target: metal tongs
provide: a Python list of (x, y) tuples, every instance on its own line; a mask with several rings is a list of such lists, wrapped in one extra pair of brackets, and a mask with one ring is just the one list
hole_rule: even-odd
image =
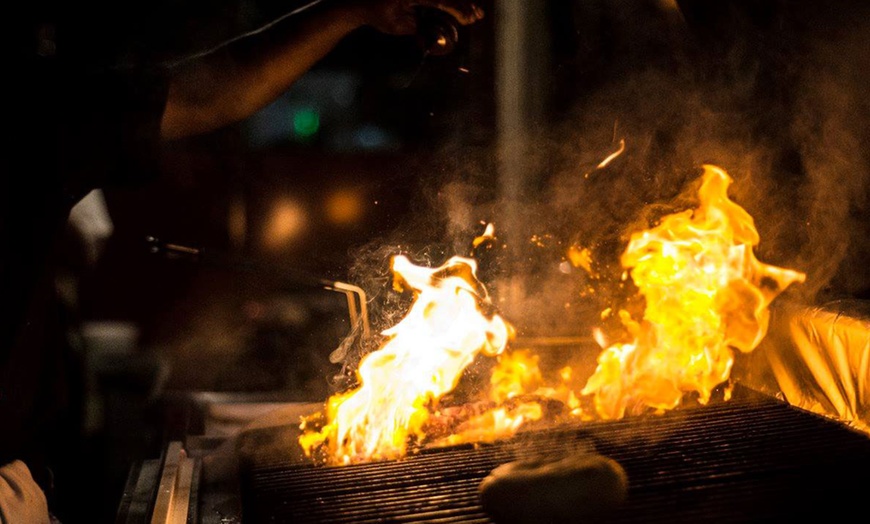
[[(351, 328), (348, 339), (355, 338), (361, 332), (363, 340), (367, 340), (370, 335), (370, 327), (368, 314), (366, 293), (362, 288), (348, 283), (325, 279), (294, 267), (269, 265), (268, 269), (279, 272), (283, 280), (289, 284), (302, 288), (318, 288), (341, 293), (346, 295)], [(225, 268), (237, 269), (247, 271), (263, 269), (262, 265), (247, 258), (234, 257), (227, 254), (173, 243), (164, 242), (154, 236), (147, 236), (146, 240), (149, 246), (150, 253), (162, 255), (170, 259), (183, 259)]]

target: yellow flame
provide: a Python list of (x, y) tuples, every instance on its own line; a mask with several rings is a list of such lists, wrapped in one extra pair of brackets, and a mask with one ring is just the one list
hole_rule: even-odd
[(454, 433), (434, 444), (439, 446), (475, 442), (492, 442), (496, 440), (513, 436), (527, 422), (542, 419), (544, 410), (538, 402), (524, 402), (512, 407), (506, 406), (500, 406), (489, 410), (468, 420), (459, 426)]
[(543, 378), (538, 363), (538, 357), (529, 351), (522, 350), (502, 353), (499, 357), (498, 362), (492, 372), (490, 382), (490, 398), (499, 405), (514, 397), (536, 391), (543, 383)]
[(495, 238), (495, 234), (494, 225), (490, 223), (486, 225), (485, 230), (483, 234), (475, 238), (472, 243), (473, 249), (478, 247), (485, 242), (491, 240)]
[(424, 426), (429, 417), (431, 404), (456, 387), (462, 373), (480, 352), (493, 357), (502, 352), (512, 335), (512, 328), (499, 315), (483, 313), (489, 301), (486, 290), (476, 277), (476, 261), (455, 256), (442, 266), (434, 269), (414, 265), (405, 256), (395, 256), (391, 262), (397, 289), (413, 291), (415, 301), (406, 317), (382, 334), (386, 337), (381, 347), (362, 359), (357, 373), (360, 386), (353, 391), (332, 397), (327, 403), (325, 425), (319, 430), (310, 429), (305, 421), (299, 443), (310, 456), (316, 448), (326, 447), (329, 462), (339, 464), (365, 460), (398, 458), (406, 454), (409, 443), (425, 438)]
[[(554, 421), (566, 415), (589, 420), (592, 414), (576, 393), (581, 383), (576, 370), (564, 365), (549, 382), (539, 368), (539, 357), (529, 350), (505, 351), (514, 329), (492, 310), (485, 288), (477, 279), (475, 260), (456, 256), (439, 268), (418, 267), (399, 255), (392, 260), (395, 289), (413, 292), (415, 301), (405, 319), (383, 333), (385, 340), (379, 349), (362, 360), (357, 374), (360, 387), (329, 399), (324, 412), (303, 422), (300, 444), (308, 454), (323, 454), (333, 464), (402, 457), (410, 444), (441, 445), (495, 440), (513, 435), (527, 423), (541, 420)], [(646, 302), (640, 321), (623, 309), (605, 309), (600, 318), (618, 317), (630, 340), (612, 344), (599, 328), (592, 334), (603, 349), (596, 369), (579, 394), (591, 396), (599, 418), (621, 418), (627, 413), (673, 409), (691, 392), (703, 403), (708, 402), (714, 389), (728, 380), (734, 360), (734, 350), (751, 352), (767, 333), (770, 303), (792, 283), (805, 281), (804, 273), (759, 263), (752, 250), (760, 240), (751, 215), (726, 196), (731, 179), (721, 168), (705, 165), (697, 208), (666, 216), (657, 226), (633, 235), (622, 257), (623, 280), (631, 278)], [(457, 386), (463, 372), (479, 354), (499, 357), (491, 373), (487, 400), (454, 409), (439, 410), (438, 401)], [(574, 266), (591, 267), (591, 252), (577, 247), (568, 253)], [(492, 224), (474, 243), (476, 247), (493, 236)]]
[(634, 338), (633, 342), (611, 345), (599, 356), (597, 369), (587, 382), (581, 394), (593, 395), (597, 413), (604, 418), (621, 418), (629, 411), (651, 409), (660, 411), (677, 407), (686, 393), (697, 392), (701, 403), (708, 402), (714, 388), (728, 380), (734, 359), (732, 347), (744, 352), (751, 352), (766, 334), (769, 320), (768, 306), (774, 298), (792, 283), (805, 281), (804, 273), (763, 264), (756, 259), (752, 248), (760, 241), (752, 216), (727, 197), (727, 189), (733, 180), (720, 168), (706, 164), (699, 194), (700, 207), (667, 216), (656, 227), (633, 235), (621, 260), (646, 302), (642, 322), (634, 321), (626, 311), (620, 311), (620, 317)]

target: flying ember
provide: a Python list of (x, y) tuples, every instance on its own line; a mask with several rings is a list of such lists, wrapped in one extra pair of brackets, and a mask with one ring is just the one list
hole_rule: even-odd
[(381, 346), (362, 360), (357, 372), (359, 386), (352, 391), (331, 397), (328, 401), (322, 427), (314, 427), (310, 419), (303, 422), (300, 444), (308, 455), (325, 452), (327, 461), (334, 464), (343, 464), (366, 460), (399, 458), (405, 454), (410, 442), (423, 440), (432, 405), (455, 388), (464, 370), (481, 353), (492, 357), (503, 351), (512, 335), (512, 327), (498, 315), (487, 311), (492, 309), (486, 289), (476, 278), (476, 262), (470, 258), (453, 257), (440, 267), (432, 269), (414, 265), (405, 256), (395, 256), (391, 262), (396, 290), (413, 292), (415, 300), (408, 314), (396, 325), (382, 333), (385, 339)]
[(734, 359), (733, 347), (742, 352), (751, 352), (767, 333), (770, 303), (791, 284), (806, 280), (803, 273), (758, 262), (752, 250), (760, 240), (753, 219), (744, 209), (728, 198), (727, 190), (732, 181), (726, 171), (706, 164), (699, 194), (700, 205), (696, 208), (666, 216), (652, 229), (633, 234), (620, 260), (645, 300), (643, 318), (637, 322), (625, 311), (620, 311), (620, 318), (632, 337), (632, 342), (609, 345), (599, 357), (597, 369), (587, 382), (581, 394), (593, 395), (596, 412), (603, 418), (612, 419), (647, 410), (660, 411), (676, 408), (687, 393), (697, 393), (699, 402), (706, 405), (714, 389), (729, 378)]

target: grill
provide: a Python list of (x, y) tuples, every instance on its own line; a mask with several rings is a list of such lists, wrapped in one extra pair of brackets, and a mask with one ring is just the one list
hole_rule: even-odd
[(567, 450), (591, 448), (620, 462), (629, 476), (628, 500), (612, 516), (609, 522), (769, 522), (818, 514), (830, 519), (847, 516), (867, 493), (866, 482), (851, 480), (870, 473), (870, 437), (833, 420), (802, 410), (752, 390), (738, 387), (731, 401), (675, 411), (659, 416), (647, 416), (525, 433), (498, 443), (427, 450), (402, 460), (335, 467), (308, 465), (251, 457), (241, 468), (241, 492), (244, 522), (302, 523), (435, 522), (490, 523), (476, 496), (479, 482), (497, 465), (523, 458), (563, 455)]

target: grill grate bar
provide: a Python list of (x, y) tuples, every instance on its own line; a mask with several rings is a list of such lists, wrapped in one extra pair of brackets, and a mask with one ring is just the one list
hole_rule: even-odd
[[(366, 489), (354, 495), (326, 493), (322, 496), (298, 499), (291, 510), (305, 514), (317, 511), (318, 518), (339, 521), (346, 519), (356, 522), (370, 516), (379, 517), (386, 512), (395, 518), (435, 511), (445, 511), (465, 513), (476, 512), (483, 516), (482, 511), (476, 505), (477, 501), (476, 490), (480, 478), (472, 478), (437, 484), (421, 484), (413, 488), (389, 489)], [(263, 502), (270, 500), (276, 502), (284, 499), (280, 494), (274, 493), (257, 497)], [(375, 506), (371, 505), (372, 500), (381, 501)]]
[[(298, 494), (316, 494), (325, 490), (351, 493), (358, 490), (361, 476), (368, 482), (387, 487), (411, 486), (421, 481), (442, 478), (446, 480), (484, 476), (499, 463), (507, 462), (528, 454), (520, 448), (512, 450), (496, 445), (488, 445), (478, 449), (454, 450), (449, 454), (429, 453), (397, 461), (325, 468), (298, 467), (281, 469), (273, 468), (259, 471), (257, 487), (261, 490), (283, 489), (299, 483)], [(678, 434), (683, 445), (696, 444), (687, 473), (690, 477), (713, 475), (731, 461), (744, 463), (749, 459), (737, 451), (751, 452), (747, 447), (755, 445), (753, 439), (733, 441), (735, 431), (746, 432), (729, 420), (729, 432), (723, 433), (712, 430), (693, 435)], [(757, 462), (776, 464), (797, 453), (817, 448), (827, 436), (815, 433), (787, 447), (756, 451), (748, 467), (757, 467)], [(646, 446), (636, 444), (644, 441), (644, 436), (654, 436), (656, 440), (662, 440), (663, 428), (650, 432), (643, 428), (632, 432), (633, 448), (619, 449), (615, 446), (601, 443), (600, 437), (595, 444), (600, 453), (611, 454), (619, 452), (624, 462), (638, 457), (645, 458)], [(563, 437), (538, 435), (539, 446), (536, 452), (553, 453), (565, 449), (567, 441), (592, 444), (589, 435), (578, 434), (576, 429)], [(754, 439), (789, 433), (790, 426), (801, 425), (783, 416), (781, 423), (755, 428)], [(680, 459), (680, 450), (666, 449), (658, 452), (662, 458)], [(409, 461), (418, 461), (411, 473)], [(780, 415), (790, 415), (788, 411), (780, 410)], [(728, 454), (723, 454), (723, 447), (727, 448)]]
[(621, 462), (630, 479), (629, 500), (613, 519), (616, 523), (694, 521), (756, 522), (803, 516), (809, 505), (837, 506), (839, 500), (859, 500), (864, 495), (847, 480), (853, 471), (870, 471), (870, 438), (843, 425), (759, 395), (750, 398), (652, 417), (639, 417), (531, 432), (507, 441), (477, 446), (470, 445), (428, 450), (402, 460), (333, 467), (266, 462), (248, 467), (243, 479), (243, 507), (259, 521), (360, 523), (369, 522), (490, 522), (476, 498), (479, 481), (500, 464), (535, 454), (556, 457), (565, 451), (592, 448)]

